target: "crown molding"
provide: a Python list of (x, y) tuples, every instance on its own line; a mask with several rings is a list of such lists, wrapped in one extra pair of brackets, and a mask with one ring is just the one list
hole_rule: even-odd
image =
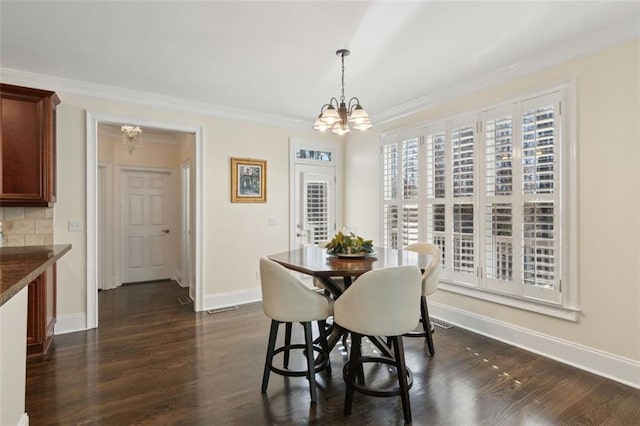
[(450, 88), (435, 91), (398, 106), (389, 109), (371, 118), (377, 124), (384, 124), (411, 114), (430, 108), (447, 101), (452, 100), (488, 87), (503, 83), (513, 79), (557, 65), (578, 57), (614, 46), (629, 41), (640, 38), (640, 27), (637, 15), (619, 22), (614, 25), (603, 27), (584, 36), (543, 51), (520, 62), (497, 70), (476, 76)]
[[(495, 85), (568, 61), (572, 59), (628, 41), (640, 38), (640, 28), (636, 15), (612, 25), (603, 27), (584, 36), (563, 44), (544, 50), (540, 54), (498, 70), (482, 74), (446, 89), (438, 90), (372, 116), (372, 120), (377, 124), (383, 124), (462, 96)], [(148, 106), (162, 109), (203, 115), (302, 130), (309, 130), (309, 121), (295, 118), (179, 98), (75, 80), (67, 79), (8, 68), (0, 68), (0, 81), (10, 84), (46, 88), (60, 93)]]
[(308, 121), (266, 113), (202, 102), (111, 86), (92, 83), (83, 81), (67, 79), (8, 68), (0, 68), (0, 79), (3, 83), (35, 87), (45, 87), (60, 94), (66, 94), (147, 106), (162, 109), (230, 119), (296, 129), (309, 129), (310, 125)]

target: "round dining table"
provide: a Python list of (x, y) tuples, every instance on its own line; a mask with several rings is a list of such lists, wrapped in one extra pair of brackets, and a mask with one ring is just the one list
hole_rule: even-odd
[[(425, 269), (430, 261), (430, 256), (411, 251), (380, 247), (375, 247), (373, 253), (357, 257), (352, 256), (348, 257), (340, 256), (327, 253), (327, 249), (316, 246), (309, 246), (267, 256), (271, 260), (280, 264), (288, 269), (312, 276), (321, 282), (325, 289), (329, 291), (334, 299), (339, 298), (343, 291), (359, 276), (369, 271), (386, 268), (407, 265), (417, 265), (421, 270)], [(393, 357), (392, 353), (385, 340), (375, 336), (367, 336), (372, 343), (387, 356)], [(333, 348), (346, 333), (338, 327), (332, 327), (329, 337), (329, 347)], [(340, 284), (336, 278), (342, 278), (343, 285)], [(417, 306), (419, 301), (415, 301)]]

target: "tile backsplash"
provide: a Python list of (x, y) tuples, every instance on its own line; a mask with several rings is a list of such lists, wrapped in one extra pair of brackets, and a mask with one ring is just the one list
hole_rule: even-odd
[(41, 207), (4, 207), (0, 209), (0, 221), (2, 224), (3, 239), (0, 246), (23, 246), (53, 244), (53, 222), (54, 208)]

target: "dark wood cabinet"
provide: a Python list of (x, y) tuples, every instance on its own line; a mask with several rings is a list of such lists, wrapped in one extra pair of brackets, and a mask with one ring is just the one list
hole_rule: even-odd
[(27, 355), (43, 354), (47, 352), (53, 340), (56, 317), (56, 267), (54, 263), (44, 272), (28, 285), (27, 329)]
[(4, 84), (0, 84), (0, 202), (0, 206), (37, 207), (51, 207), (55, 201), (56, 177), (56, 106), (61, 102), (54, 92)]

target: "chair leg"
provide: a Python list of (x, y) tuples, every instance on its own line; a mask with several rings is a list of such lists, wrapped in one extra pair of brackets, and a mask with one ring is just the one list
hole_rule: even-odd
[(426, 298), (423, 294), (421, 297), (421, 318), (427, 342), (429, 352), (430, 356), (434, 356), (435, 353), (430, 321), (429, 316)]
[(273, 319), (271, 322), (270, 332), (267, 351), (263, 375), (262, 386), (262, 393), (266, 393), (269, 379), (270, 372), (270, 368), (273, 359), (279, 322)]
[(359, 374), (359, 367), (361, 355), (361, 335), (355, 333), (351, 333), (351, 352), (349, 358), (349, 366), (346, 379), (346, 389), (344, 410), (344, 414), (347, 415), (351, 414), (354, 394), (354, 385), (356, 378)]
[(311, 402), (315, 403), (317, 398), (316, 393), (315, 371), (315, 367), (313, 345), (313, 339), (311, 326), (311, 322), (303, 322), (306, 347), (306, 353), (308, 372), (309, 385), (310, 387)]
[(291, 343), (292, 326), (292, 322), (287, 322), (285, 326), (285, 339), (284, 344), (286, 349), (284, 351), (284, 357), (283, 364), (284, 368), (288, 368), (289, 363), (290, 355), (289, 347)]
[(331, 369), (330, 354), (328, 342), (327, 337), (326, 320), (318, 320), (318, 324), (320, 339), (320, 344), (324, 352), (323, 356), (325, 356), (327, 360), (327, 366), (326, 368), (329, 375), (331, 375), (332, 371)]
[(398, 365), (397, 372), (399, 381), (400, 393), (405, 421), (407, 423), (411, 423), (411, 411), (407, 379), (407, 373), (404, 355), (404, 350), (402, 340), (402, 336), (395, 336), (392, 338), (394, 345), (395, 358)]

